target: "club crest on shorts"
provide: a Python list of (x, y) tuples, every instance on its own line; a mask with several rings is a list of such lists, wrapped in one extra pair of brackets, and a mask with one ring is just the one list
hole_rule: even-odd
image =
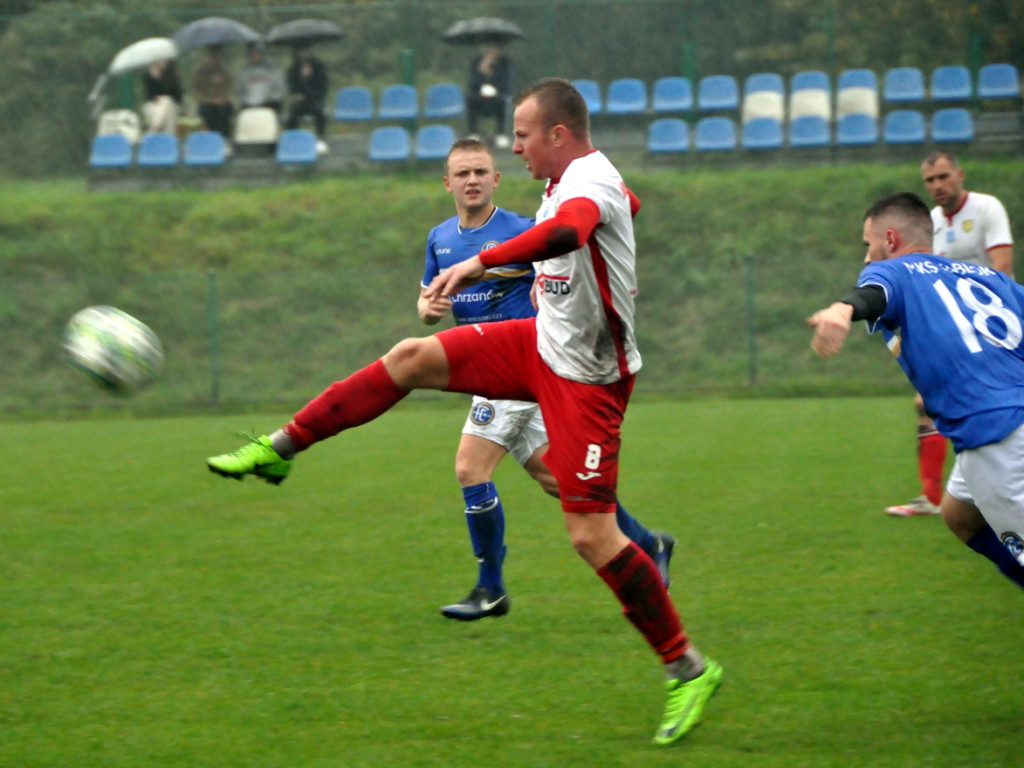
[(1024, 539), (1016, 533), (1007, 531), (1003, 533), (1000, 537), (1002, 543), (1016, 559), (1020, 560), (1023, 553), (1024, 555)]
[(493, 421), (495, 414), (495, 408), (491, 403), (484, 401), (473, 404), (470, 413), (470, 417), (473, 423), (479, 425), (485, 425)]

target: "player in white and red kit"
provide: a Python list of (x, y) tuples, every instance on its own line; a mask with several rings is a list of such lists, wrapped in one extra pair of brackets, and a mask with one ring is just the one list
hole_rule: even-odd
[[(534, 221), (497, 207), (492, 200), (500, 179), (491, 150), (477, 139), (462, 139), (453, 145), (446, 160), (445, 186), (455, 202), (456, 215), (435, 226), (428, 235), (417, 313), (421, 321), (430, 326), (450, 315), (459, 326), (534, 317), (537, 313), (530, 296), (535, 274), (531, 263), (511, 264), (488, 271), (483, 280), (471, 289), (452, 296), (429, 297), (429, 286), (442, 271), (514, 237), (534, 225)], [(456, 453), (456, 473), (465, 503), (465, 516), (478, 566), (477, 584), (462, 601), (441, 607), (445, 617), (466, 621), (506, 615), (512, 603), (504, 585), (503, 564), (506, 556), (504, 507), (492, 476), (498, 465), (508, 453), (551, 495), (558, 496), (557, 482), (541, 458), (548, 450), (547, 432), (537, 402), (474, 397)], [(615, 516), (620, 529), (654, 559), (666, 584), (675, 539), (665, 533), (653, 533), (618, 503)]]
[(431, 282), (427, 297), (452, 296), (479, 281), (488, 269), (509, 263), (540, 262), (538, 317), (456, 327), (428, 337), (403, 340), (377, 362), (328, 388), (270, 437), (264, 436), (231, 453), (207, 459), (209, 470), (232, 478), (252, 474), (277, 483), (288, 474), (291, 456), (316, 442), (380, 416), (417, 387), (539, 402), (551, 445), (544, 459), (558, 483), (565, 523), (575, 549), (615, 593), (625, 614), (665, 663), (668, 702), (655, 742), (666, 745), (679, 739), (699, 722), (706, 704), (721, 682), (722, 666), (698, 652), (688, 638), (653, 560), (621, 532), (614, 517), (622, 419), (641, 361), (634, 336), (635, 252), (632, 218), (640, 204), (607, 158), (591, 146), (586, 102), (567, 80), (548, 78), (533, 85), (516, 99), (513, 151), (525, 161), (534, 178), (549, 179), (535, 227), (502, 244), (451, 267)]
[[(934, 227), (932, 250), (935, 254), (956, 260), (987, 266), (1013, 277), (1012, 238), (1007, 214), (1001, 202), (993, 196), (964, 189), (964, 172), (953, 154), (946, 152), (934, 152), (925, 158), (921, 165), (922, 179), (936, 206), (930, 211)], [(918, 465), (923, 494), (906, 503), (885, 508), (888, 514), (899, 516), (934, 515), (939, 513), (944, 468), (947, 451), (947, 440), (938, 431), (932, 418), (925, 410), (921, 395), (916, 395), (915, 406), (918, 416)]]

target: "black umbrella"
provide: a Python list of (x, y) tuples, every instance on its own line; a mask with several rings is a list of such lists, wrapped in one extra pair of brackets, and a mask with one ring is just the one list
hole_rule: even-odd
[(256, 42), (261, 39), (260, 35), (249, 27), (235, 20), (219, 17), (207, 17), (193, 22), (183, 27), (175, 34), (173, 39), (181, 52), (207, 46), (239, 42)]
[(274, 27), (266, 34), (265, 43), (272, 45), (285, 45), (310, 44), (341, 39), (345, 34), (337, 25), (329, 21), (314, 19), (297, 19)]
[(459, 44), (503, 44), (524, 36), (522, 30), (515, 24), (500, 18), (484, 17), (470, 19), (454, 22), (443, 34), (443, 39), (447, 42)]

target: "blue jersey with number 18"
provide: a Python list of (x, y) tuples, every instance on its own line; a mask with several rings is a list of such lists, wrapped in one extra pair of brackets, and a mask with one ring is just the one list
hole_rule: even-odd
[(1007, 276), (988, 267), (925, 254), (912, 254), (867, 265), (861, 273), (857, 286), (878, 285), (885, 291), (887, 302), (884, 314), (868, 328), (872, 333), (880, 329), (888, 345), (923, 400), (939, 431), (952, 440), (956, 452), (999, 441), (1024, 422), (1024, 289)]

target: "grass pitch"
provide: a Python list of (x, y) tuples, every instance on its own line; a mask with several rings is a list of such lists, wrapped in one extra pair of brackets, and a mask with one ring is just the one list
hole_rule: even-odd
[(510, 616), (468, 624), (445, 621), (437, 608), (467, 592), (476, 573), (451, 464), (465, 410), (409, 407), (307, 452), (281, 487), (220, 479), (205, 471), (204, 456), (236, 447), (236, 428), (272, 429), (287, 416), (4, 424), (4, 478), (0, 486), (0, 765), (22, 768), (65, 766), (157, 767), (605, 766), (772, 767), (1019, 766), (1021, 592), (953, 538), (937, 519), (888, 519), (881, 508), (916, 495), (912, 404), (909, 398), (865, 399), (635, 403), (627, 417), (620, 491), (625, 505), (646, 523), (677, 535), (673, 596), (696, 643), (723, 663), (726, 678), (701, 727), (671, 749), (650, 744), (663, 707), (660, 666), (600, 580), (571, 552), (557, 507), (510, 460), (495, 477), (508, 515)]

